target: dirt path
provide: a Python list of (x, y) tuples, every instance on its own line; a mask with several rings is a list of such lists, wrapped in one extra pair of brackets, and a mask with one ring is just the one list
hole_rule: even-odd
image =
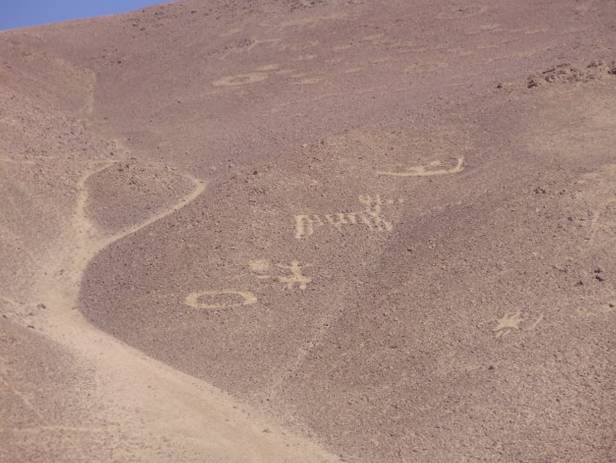
[[(301, 438), (291, 436), (275, 425), (239, 404), (223, 393), (207, 384), (152, 359), (90, 325), (79, 310), (72, 310), (77, 307), (81, 277), (90, 260), (102, 250), (150, 225), (181, 210), (201, 195), (206, 187), (204, 182), (184, 173), (194, 187), (170, 207), (158, 211), (147, 219), (111, 235), (104, 235), (87, 216), (86, 209), (88, 202), (88, 180), (111, 166), (111, 162), (93, 163), (77, 184), (77, 194), (73, 216), (66, 228), (63, 239), (48, 267), (50, 278), (35, 283), (33, 294), (45, 301), (49, 309), (44, 332), (52, 339), (67, 347), (79, 359), (95, 369), (98, 396), (107, 419), (120, 422), (121, 432), (146, 444), (153, 439), (168, 439), (193, 458), (198, 457), (203, 461), (249, 462), (314, 462), (337, 461), (334, 457)], [(158, 459), (152, 455), (146, 455), (150, 462)], [(34, 431), (45, 431), (48, 427), (37, 427)], [(157, 461), (169, 461), (163, 457)]]

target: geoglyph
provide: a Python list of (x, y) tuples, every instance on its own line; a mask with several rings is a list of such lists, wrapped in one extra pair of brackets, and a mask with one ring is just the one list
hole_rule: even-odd
[[(256, 296), (251, 291), (223, 290), (206, 290), (190, 293), (185, 299), (185, 304), (193, 308), (200, 309), (215, 309), (228, 308), (238, 306), (244, 306), (253, 304), (257, 302)], [(234, 301), (228, 301), (228, 296), (237, 297), (240, 298)]]
[(397, 203), (402, 203), (403, 199), (392, 200), (394, 199), (383, 200), (378, 194), (374, 196), (366, 195), (360, 195), (358, 199), (366, 208), (355, 212), (337, 212), (320, 215), (321, 214), (299, 214), (294, 216), (295, 228), (295, 239), (301, 239), (313, 235), (316, 229), (322, 227), (333, 228), (342, 233), (345, 228), (352, 227), (364, 227), (366, 231), (389, 232), (393, 231), (393, 224), (383, 217), (383, 205), (393, 205)]
[[(312, 282), (312, 279), (304, 275), (302, 271), (303, 268), (312, 266), (309, 264), (302, 265), (298, 260), (292, 260), (289, 265), (277, 263), (273, 268), (270, 261), (265, 259), (250, 260), (248, 265), (252, 273), (259, 279), (265, 280), (271, 278), (281, 283), (285, 284), (285, 288), (290, 290), (294, 289), (297, 284), (298, 289), (305, 290), (308, 284)], [(270, 273), (275, 272), (275, 267), (285, 270), (288, 275), (270, 275)]]
[(426, 165), (414, 166), (402, 171), (377, 171), (378, 176), (416, 177), (445, 175), (458, 173), (464, 170), (464, 156), (457, 158), (455, 166), (450, 167), (446, 167), (444, 161), (434, 161)]

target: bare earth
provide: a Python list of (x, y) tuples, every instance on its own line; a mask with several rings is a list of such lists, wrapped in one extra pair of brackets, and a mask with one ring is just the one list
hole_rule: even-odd
[(0, 33), (0, 462), (616, 462), (616, 4), (613, 0), (548, 1), (186, 0), (125, 15)]

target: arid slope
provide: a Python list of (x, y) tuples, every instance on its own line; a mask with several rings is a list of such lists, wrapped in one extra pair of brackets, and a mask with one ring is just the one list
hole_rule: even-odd
[(127, 15), (0, 33), (0, 392), (0, 461), (148, 461), (293, 462), (610, 461), (616, 459), (615, 435), (616, 225), (616, 14), (614, 1), (390, 1), (179, 1)]

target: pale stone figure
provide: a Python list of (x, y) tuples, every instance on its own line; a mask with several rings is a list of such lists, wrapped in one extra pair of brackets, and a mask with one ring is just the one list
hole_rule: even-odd
[[(276, 278), (278, 281), (286, 284), (287, 289), (293, 289), (297, 283), (299, 289), (304, 290), (306, 289), (308, 283), (312, 282), (312, 279), (303, 275), (302, 272), (302, 268), (298, 260), (293, 260), (290, 266), (282, 264), (276, 264), (277, 267), (284, 269), (290, 270), (291, 274), (290, 276), (286, 277), (281, 276)], [(310, 265), (304, 265), (305, 268)]]
[[(294, 216), (295, 224), (295, 238), (300, 239), (308, 237), (312, 235), (317, 227), (330, 226), (343, 233), (344, 227), (362, 225), (367, 227), (371, 231), (391, 231), (393, 227), (392, 223), (385, 219), (382, 214), (383, 204), (392, 205), (396, 202), (390, 199), (384, 202), (379, 195), (372, 196), (368, 195), (359, 195), (359, 201), (367, 207), (362, 211), (344, 212), (339, 212), (324, 214), (322, 218), (319, 214), (303, 214)], [(401, 203), (403, 201), (398, 199), (397, 203)]]

